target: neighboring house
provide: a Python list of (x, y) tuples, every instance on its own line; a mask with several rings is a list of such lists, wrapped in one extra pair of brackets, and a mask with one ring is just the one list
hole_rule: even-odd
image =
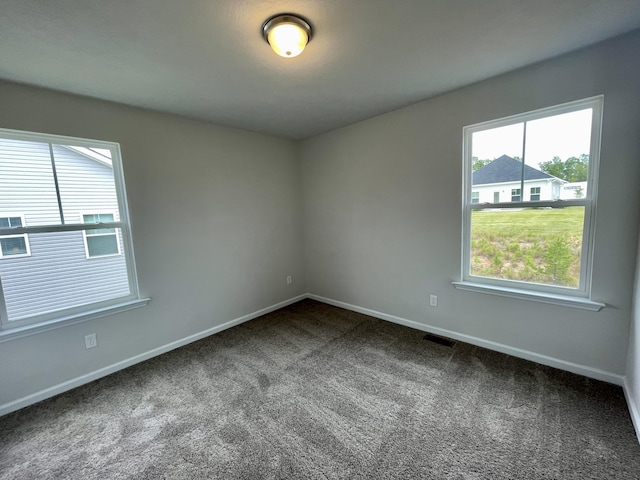
[[(47, 311), (113, 298), (115, 294), (127, 295), (129, 291), (125, 258), (123, 254), (121, 232), (114, 229), (103, 228), (93, 230), (53, 233), (20, 234), (0, 236), (0, 273), (9, 319), (17, 320)], [(6, 139), (0, 141), (0, 226), (13, 227), (61, 224), (61, 212), (66, 224), (111, 222), (119, 218), (112, 163), (108, 152), (79, 147), (64, 146)], [(60, 204), (58, 200), (54, 181), (59, 185)]]
[(569, 200), (579, 198), (585, 198), (587, 193), (587, 186), (588, 182), (584, 181), (585, 182), (572, 182), (563, 184), (560, 195), (560, 200)]
[(490, 203), (556, 200), (561, 197), (561, 189), (565, 181), (524, 164), (524, 196), (523, 196), (521, 180), (523, 167), (522, 162), (506, 155), (502, 156), (473, 172), (472, 185), (472, 203)]

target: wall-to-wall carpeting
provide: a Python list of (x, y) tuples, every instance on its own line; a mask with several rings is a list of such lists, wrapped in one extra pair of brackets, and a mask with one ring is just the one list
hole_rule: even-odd
[(425, 340), (422, 332), (309, 300), (303, 301), (4, 417), (0, 419), (0, 479), (106, 479), (115, 478), (156, 479), (316, 479), (640, 479), (640, 452), (622, 392), (618, 387), (462, 343), (449, 347)]

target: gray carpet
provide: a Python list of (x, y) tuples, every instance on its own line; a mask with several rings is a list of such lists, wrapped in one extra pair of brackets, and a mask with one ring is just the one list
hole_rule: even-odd
[(621, 388), (461, 343), (451, 348), (426, 341), (422, 332), (307, 300), (117, 373), (12, 414), (0, 418), (0, 479), (160, 479), (640, 479), (640, 452)]

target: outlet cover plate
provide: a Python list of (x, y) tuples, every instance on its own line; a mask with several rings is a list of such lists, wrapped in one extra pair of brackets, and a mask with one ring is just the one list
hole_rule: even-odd
[(85, 335), (85, 345), (86, 349), (97, 347), (97, 337), (95, 333)]

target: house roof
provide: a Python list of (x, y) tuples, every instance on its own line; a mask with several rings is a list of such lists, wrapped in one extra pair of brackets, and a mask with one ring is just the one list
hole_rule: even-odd
[[(503, 155), (472, 173), (472, 185), (478, 185), (499, 183), (512, 182), (518, 182), (521, 180), (522, 168), (522, 163), (507, 155)], [(524, 167), (524, 180), (554, 179), (559, 180), (555, 177), (525, 164)]]
[(112, 164), (111, 153), (105, 149), (93, 148), (76, 146), (72, 146), (60, 145), (63, 147), (106, 166), (113, 168), (113, 162)]

